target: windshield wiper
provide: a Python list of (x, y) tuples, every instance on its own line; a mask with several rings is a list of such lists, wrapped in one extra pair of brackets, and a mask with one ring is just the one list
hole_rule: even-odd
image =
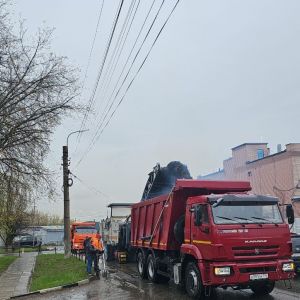
[(234, 221), (234, 222), (239, 224), (243, 226), (241, 227), (245, 227), (245, 224), (242, 223), (237, 220), (231, 218), (220, 216), (216, 216), (216, 217), (227, 220)]
[(275, 224), (277, 227), (278, 225), (278, 224), (268, 219), (259, 217), (252, 217), (254, 216), (250, 217), (253, 219), (260, 220), (264, 221), (268, 223)]
[(235, 220), (227, 217), (220, 216), (216, 216), (216, 217), (227, 220), (234, 221), (238, 223), (239, 222)]
[(243, 220), (250, 221), (252, 223), (253, 223), (252, 220), (251, 220), (247, 218), (242, 217), (238, 217), (234, 216), (236, 217), (232, 217), (235, 218)]
[(216, 216), (216, 217), (227, 220), (234, 221), (234, 222), (242, 224), (243, 223), (241, 223), (238, 221), (231, 218), (220, 216)]

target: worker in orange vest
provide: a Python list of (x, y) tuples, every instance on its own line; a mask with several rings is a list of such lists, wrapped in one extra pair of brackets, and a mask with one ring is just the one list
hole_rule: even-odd
[(96, 251), (97, 252), (101, 254), (103, 253), (104, 249), (103, 244), (101, 239), (101, 235), (99, 234), (100, 233), (96, 234), (96, 236), (91, 238), (92, 244), (94, 247)]
[(101, 239), (101, 235), (98, 233), (96, 236), (91, 238), (91, 245), (93, 249), (92, 254), (92, 258), (94, 262), (94, 269), (96, 273), (97, 275), (100, 271), (98, 263), (99, 258), (99, 254), (103, 254), (104, 253), (104, 249), (103, 244)]

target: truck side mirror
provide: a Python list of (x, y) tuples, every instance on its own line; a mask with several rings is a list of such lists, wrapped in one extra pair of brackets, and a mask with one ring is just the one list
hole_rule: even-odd
[(286, 216), (288, 220), (289, 225), (290, 224), (293, 224), (294, 222), (294, 210), (292, 205), (290, 204), (289, 203), (286, 207)]
[(197, 205), (195, 206), (194, 215), (194, 225), (197, 226), (201, 226), (202, 224), (202, 207), (201, 205)]

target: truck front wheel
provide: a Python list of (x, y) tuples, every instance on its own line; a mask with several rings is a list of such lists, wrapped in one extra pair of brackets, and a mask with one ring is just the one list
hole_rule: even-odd
[(256, 283), (250, 286), (251, 290), (253, 291), (255, 295), (266, 295), (270, 294), (273, 290), (275, 285), (275, 282), (273, 281), (266, 281), (268, 282), (264, 282)]
[(141, 278), (144, 279), (146, 278), (146, 266), (144, 257), (142, 252), (138, 252), (137, 259), (137, 268)]
[(199, 299), (201, 297), (203, 289), (200, 272), (197, 266), (194, 262), (189, 262), (186, 267), (185, 274), (185, 287), (187, 294), (191, 297), (195, 299)]

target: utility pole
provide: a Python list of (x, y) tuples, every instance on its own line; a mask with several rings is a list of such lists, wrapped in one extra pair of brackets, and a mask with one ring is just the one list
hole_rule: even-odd
[(72, 186), (73, 182), (71, 178), (69, 176), (70, 173), (69, 168), (68, 145), (68, 140), (71, 135), (77, 133), (88, 131), (89, 130), (79, 130), (70, 133), (67, 138), (67, 145), (63, 147), (63, 181), (64, 203), (64, 244), (65, 258), (67, 258), (71, 256), (71, 250), (70, 229), (70, 206), (69, 187)]
[(68, 146), (63, 146), (63, 180), (64, 200), (64, 242), (65, 258), (70, 257), (71, 253), (70, 228), (70, 209), (69, 188), (69, 171), (68, 164), (69, 166), (68, 150)]

